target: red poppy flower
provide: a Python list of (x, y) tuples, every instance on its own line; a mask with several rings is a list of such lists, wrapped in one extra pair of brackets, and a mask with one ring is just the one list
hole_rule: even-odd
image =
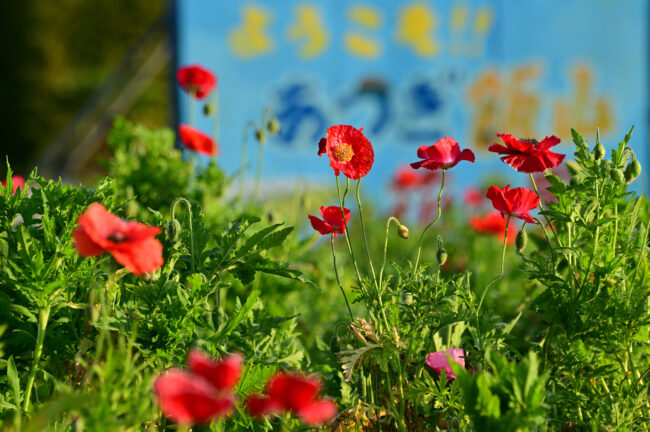
[(147, 226), (141, 223), (123, 220), (107, 211), (101, 203), (94, 203), (78, 219), (79, 227), (73, 233), (77, 251), (83, 256), (97, 256), (108, 251), (118, 262), (126, 267), (135, 275), (140, 275), (154, 271), (163, 265), (162, 250), (162, 244), (154, 237), (161, 232), (160, 228)]
[(219, 155), (219, 149), (213, 138), (203, 133), (192, 126), (181, 124), (179, 127), (179, 136), (180, 140), (185, 147), (204, 155), (211, 156), (215, 156)]
[(179, 68), (177, 71), (177, 80), (182, 89), (186, 91), (198, 99), (202, 99), (210, 93), (215, 88), (217, 80), (214, 74), (210, 71), (199, 65), (189, 65)]
[(321, 216), (324, 219), (320, 219), (312, 215), (308, 215), (312, 226), (315, 230), (322, 234), (332, 234), (334, 238), (338, 234), (344, 234), (345, 228), (351, 217), (350, 210), (344, 208), (345, 222), (343, 220), (341, 208), (337, 206), (327, 206), (329, 207), (322, 206), (319, 211)]
[(511, 190), (509, 184), (505, 188), (501, 189), (496, 186), (489, 187), (486, 197), (492, 201), (493, 207), (504, 215), (510, 215), (521, 219), (529, 223), (535, 223), (528, 211), (539, 205), (539, 198), (534, 192), (528, 189), (519, 187)]
[(225, 417), (233, 410), (235, 398), (232, 391), (239, 379), (241, 373), (243, 358), (236, 354), (232, 354), (217, 362), (213, 360), (197, 349), (191, 349), (188, 355), (189, 372), (178, 368), (172, 369), (157, 378), (154, 384), (154, 392), (163, 413), (174, 421), (181, 424), (204, 424), (216, 417)]
[(268, 385), (267, 395), (255, 395), (248, 398), (247, 403), (247, 409), (254, 417), (261, 417), (286, 411), (295, 413), (305, 423), (309, 425), (316, 425), (328, 422), (337, 414), (336, 404), (332, 400), (317, 398), (322, 386), (319, 379), (315, 377), (304, 377), (280, 372), (273, 377)]
[[(19, 187), (22, 189), (25, 187), (25, 180), (23, 177), (19, 176), (15, 175), (17, 176), (12, 176), (12, 184), (13, 182), (12, 190), (12, 194), (16, 194), (15, 193)], [(6, 180), (1, 181), (3, 188), (6, 188), (7, 184)]]
[(453, 167), (461, 161), (466, 160), (473, 163), (476, 157), (470, 149), (465, 149), (461, 151), (459, 145), (456, 140), (450, 137), (445, 137), (438, 140), (433, 146), (420, 146), (417, 151), (417, 156), (424, 160), (416, 162), (410, 164), (412, 168), (417, 169), (421, 167), (431, 170), (435, 170), (440, 168), (447, 169)]
[(464, 191), (463, 196), (465, 203), (471, 206), (475, 207), (479, 207), (483, 202), (484, 197), (480, 191), (474, 187), (470, 187)]
[(346, 125), (335, 125), (327, 129), (326, 138), (322, 138), (319, 143), (319, 148), (318, 155), (321, 156), (325, 152), (330, 160), (330, 165), (338, 176), (340, 170), (347, 177), (353, 180), (357, 180), (365, 176), (370, 170), (374, 161), (374, 152), (371, 143), (362, 133), (363, 128), (357, 129), (352, 126)]
[[(474, 216), (470, 218), (469, 223), (476, 232), (496, 235), (501, 242), (505, 234), (506, 220), (499, 212), (492, 212), (482, 216)], [(511, 220), (508, 226), (508, 233), (507, 244), (510, 245), (515, 241), (516, 235), (516, 226), (513, 220)]]
[(505, 146), (495, 143), (489, 146), (488, 150), (500, 154), (506, 154), (500, 159), (512, 167), (517, 171), (527, 173), (540, 172), (558, 166), (564, 159), (566, 155), (551, 152), (549, 148), (560, 143), (560, 139), (555, 136), (546, 137), (540, 142), (534, 139), (517, 139), (509, 134), (496, 134), (504, 140)]

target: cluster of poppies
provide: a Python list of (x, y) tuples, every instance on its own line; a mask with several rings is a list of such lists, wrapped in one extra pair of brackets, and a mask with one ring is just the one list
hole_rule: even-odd
[[(318, 155), (327, 154), (336, 176), (341, 172), (351, 180), (359, 180), (370, 172), (374, 159), (374, 152), (370, 141), (363, 135), (362, 130), (348, 125), (338, 125), (328, 128), (326, 136), (319, 141)], [(557, 166), (564, 160), (565, 155), (552, 152), (550, 148), (560, 143), (560, 139), (554, 136), (547, 137), (539, 143), (533, 139), (517, 139), (509, 134), (498, 134), (506, 146), (496, 143), (491, 145), (487, 150), (503, 155), (500, 159), (519, 172), (530, 173), (542, 172)], [(508, 185), (502, 188), (495, 186), (489, 188), (486, 195), (497, 212), (481, 218), (474, 218), (471, 223), (479, 231), (505, 233), (505, 216), (521, 219), (528, 223), (536, 223), (529, 212), (539, 205), (539, 198), (535, 192), (525, 188), (512, 188)], [(422, 159), (409, 165), (415, 170), (422, 168), (430, 171), (443, 170), (443, 172), (455, 166), (462, 161), (475, 162), (475, 154), (469, 149), (461, 149), (457, 141), (450, 137), (444, 137), (431, 146), (422, 146), (417, 149), (417, 156)], [(321, 219), (309, 214), (312, 226), (318, 233), (335, 235), (343, 233), (349, 219), (349, 210), (333, 206), (320, 208)], [(416, 176), (402, 170), (398, 178), (400, 186), (420, 185), (424, 181), (431, 181), (433, 177)], [(474, 193), (470, 198), (476, 202), (478, 193)]]
[[(181, 88), (188, 93), (191, 99), (202, 100), (216, 90), (217, 80), (215, 74), (207, 69), (199, 65), (189, 65), (177, 69), (177, 80)], [(202, 132), (193, 126), (185, 124), (181, 124), (178, 129), (180, 142), (188, 149), (207, 156), (217, 156), (219, 153), (219, 149), (214, 138)]]
[[(188, 354), (187, 360), (188, 370), (173, 368), (159, 376), (154, 383), (154, 393), (164, 414), (177, 423), (186, 425), (205, 424), (216, 418), (225, 418), (234, 410), (237, 400), (234, 390), (240, 379), (244, 359), (239, 354), (231, 354), (218, 361), (212, 359), (198, 349), (192, 349)], [(266, 386), (265, 394), (249, 395), (245, 404), (248, 411), (255, 419), (286, 412), (297, 415), (303, 423), (313, 426), (328, 422), (337, 415), (337, 408), (333, 400), (320, 398), (321, 383), (318, 377), (279, 372), (272, 376)]]

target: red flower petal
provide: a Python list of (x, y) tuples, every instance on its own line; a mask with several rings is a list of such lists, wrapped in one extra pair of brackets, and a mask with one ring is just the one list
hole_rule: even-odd
[(219, 150), (216, 143), (212, 137), (203, 133), (192, 126), (181, 124), (179, 127), (179, 138), (183, 145), (187, 148), (208, 156), (215, 156), (219, 155)]
[(94, 256), (98, 256), (104, 253), (104, 249), (92, 240), (86, 233), (84, 229), (81, 227), (74, 230), (72, 234), (75, 242), (75, 245), (80, 255), (87, 257)]
[(233, 396), (219, 396), (215, 389), (202, 377), (190, 374), (179, 369), (173, 369), (157, 378), (154, 384), (154, 392), (164, 414), (176, 422), (182, 424), (202, 424), (207, 423), (215, 417), (225, 417), (232, 411), (234, 404)]
[[(362, 133), (362, 131), (348, 125), (338, 125), (329, 127), (326, 134), (325, 151), (330, 161), (330, 166), (334, 169), (336, 176), (340, 170), (347, 177), (353, 180), (357, 180), (365, 176), (371, 170), (374, 160), (374, 151), (370, 142)], [(319, 155), (322, 155), (323, 145), (323, 139), (319, 143)]]
[[(25, 179), (22, 177), (17, 175), (11, 177), (12, 181), (12, 194), (15, 194), (18, 188), (24, 189), (25, 185)], [(2, 180), (2, 185), (5, 189), (7, 185), (7, 180)]]
[(510, 184), (501, 190), (496, 186), (490, 187), (486, 195), (492, 202), (494, 208), (504, 214), (513, 216), (522, 219), (529, 223), (535, 223), (528, 211), (539, 205), (539, 199), (533, 191), (523, 188), (510, 189)]
[[(470, 218), (469, 223), (474, 230), (480, 233), (492, 234), (498, 237), (499, 241), (503, 242), (503, 236), (505, 235), (506, 219), (503, 215), (497, 212), (492, 212), (482, 216), (474, 216)], [(516, 226), (513, 220), (511, 219), (508, 229), (508, 233), (507, 244), (510, 245), (515, 241), (516, 235)]]
[(331, 399), (323, 399), (312, 403), (298, 412), (297, 414), (304, 423), (308, 425), (313, 426), (329, 422), (331, 420), (336, 416), (337, 412), (336, 404)]
[(160, 233), (161, 229), (157, 227), (150, 227), (140, 223), (122, 220), (108, 211), (99, 203), (93, 203), (86, 212), (81, 215), (78, 220), (80, 228), (74, 231), (73, 235), (79, 253), (84, 256), (94, 256), (99, 254), (99, 248), (108, 251), (120, 263), (137, 275), (151, 272), (162, 266), (163, 262), (162, 253), (162, 244), (153, 237)]
[(315, 377), (305, 377), (283, 373), (279, 373), (273, 377), (269, 384), (268, 391), (269, 398), (277, 402), (286, 410), (299, 412), (311, 405), (319, 392), (321, 387), (320, 380)]
[(445, 137), (438, 140), (433, 146), (419, 146), (417, 153), (418, 157), (426, 160), (411, 163), (412, 168), (417, 169), (422, 167), (426, 169), (433, 170), (441, 168), (448, 169), (453, 167), (463, 160), (474, 163), (475, 157), (472, 151), (468, 149), (461, 150), (456, 140), (450, 137)]
[(517, 171), (527, 173), (540, 172), (558, 166), (564, 159), (565, 155), (551, 152), (549, 148), (559, 143), (560, 139), (554, 136), (546, 137), (542, 142), (535, 145), (534, 143), (522, 140), (518, 140), (509, 134), (496, 134), (502, 138), (507, 147), (495, 143), (488, 147), (488, 150), (500, 154), (506, 155), (501, 158), (502, 161), (508, 164)]
[(332, 233), (335, 238), (337, 234), (344, 233), (346, 224), (348, 223), (351, 217), (350, 210), (344, 208), (345, 222), (343, 220), (340, 207), (336, 206), (327, 206), (329, 207), (322, 206), (319, 211), (323, 219), (322, 220), (312, 215), (308, 215), (312, 226), (315, 230), (322, 234), (328, 234)]
[(220, 361), (215, 361), (198, 349), (191, 349), (188, 354), (187, 363), (191, 372), (201, 376), (207, 380), (219, 391), (228, 391), (232, 390), (239, 380), (242, 368), (243, 358), (237, 354), (232, 354), (225, 357)]
[(248, 398), (246, 402), (246, 407), (249, 413), (255, 417), (260, 418), (265, 416), (274, 414), (278, 413), (282, 411), (283, 407), (278, 401), (273, 400), (268, 397), (257, 395), (253, 395)]
[(216, 76), (209, 70), (199, 65), (190, 65), (179, 68), (177, 71), (177, 80), (182, 89), (192, 94), (196, 99), (202, 99), (210, 93), (216, 86)]

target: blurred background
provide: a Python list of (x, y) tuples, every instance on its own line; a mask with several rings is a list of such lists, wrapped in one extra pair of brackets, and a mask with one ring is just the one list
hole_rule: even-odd
[[(329, 125), (343, 123), (362, 128), (376, 149), (375, 167), (366, 181), (367, 191), (394, 203), (400, 201), (399, 169), (415, 159), (417, 146), (433, 144), (439, 137), (452, 136), (477, 153), (477, 163), (454, 168), (454, 186), (459, 191), (495, 178), (518, 183), (513, 171), (486, 150), (500, 131), (538, 140), (553, 134), (563, 138), (556, 151), (571, 154), (570, 128), (575, 128), (592, 142), (598, 127), (606, 149), (614, 148), (633, 124), (635, 129), (631, 144), (643, 166), (648, 166), (648, 69), (650, 8), (645, 0), (506, 1), (502, 0), (388, 1), (265, 0), (220, 2), (210, 0), (175, 1), (65, 0), (58, 1), (4, 2), (0, 5), (0, 42), (3, 50), (0, 85), (3, 134), (0, 146), (16, 172), (23, 175), (36, 165), (40, 174), (77, 182), (103, 173), (96, 160), (105, 153), (105, 137), (116, 114), (151, 127), (176, 127), (178, 122), (188, 122), (188, 97), (175, 82), (175, 69), (186, 64), (202, 64), (218, 76), (220, 165), (230, 176), (240, 169), (242, 130), (250, 120), (257, 122), (266, 107), (280, 120), (281, 130), (265, 147), (264, 184), (273, 188), (300, 178), (307, 182), (333, 184), (328, 162), (316, 156), (317, 143)], [(215, 132), (214, 119), (200, 115), (192, 123), (209, 134)], [(648, 190), (647, 170), (633, 187)], [(255, 151), (250, 150), (248, 166), (254, 166)]]

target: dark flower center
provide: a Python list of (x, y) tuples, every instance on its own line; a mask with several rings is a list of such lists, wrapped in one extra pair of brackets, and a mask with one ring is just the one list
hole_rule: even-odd
[(353, 158), (354, 154), (353, 149), (352, 151), (352, 146), (346, 143), (342, 143), (337, 146), (332, 148), (332, 154), (337, 161), (342, 162), (349, 162)]
[(539, 143), (539, 141), (533, 138), (520, 138), (519, 141), (531, 144), (536, 148)]
[(112, 242), (115, 243), (120, 243), (126, 240), (126, 236), (121, 232), (119, 231), (115, 231), (111, 233), (106, 237), (106, 238)]

